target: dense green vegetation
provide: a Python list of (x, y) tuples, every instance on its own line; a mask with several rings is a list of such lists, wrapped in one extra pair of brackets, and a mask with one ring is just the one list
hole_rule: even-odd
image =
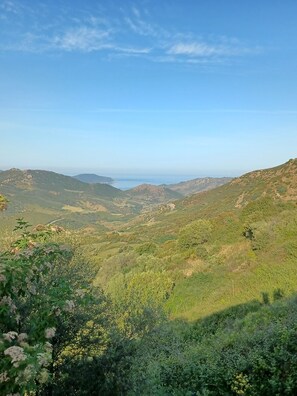
[(68, 394), (93, 395), (295, 395), (297, 391), (297, 324), (297, 241), (297, 211), (296, 200), (297, 160), (292, 160), (282, 166), (269, 170), (253, 172), (214, 190), (174, 202), (174, 206), (163, 205), (149, 212), (112, 222), (107, 218), (97, 226), (65, 230), (54, 225), (31, 227), (24, 221), (19, 220), (14, 234), (2, 233), (0, 264), (0, 353), (0, 393), (52, 395)]
[(233, 307), (191, 323), (179, 320), (168, 320), (161, 307), (171, 293), (173, 285), (166, 273), (142, 272), (133, 275), (129, 274), (116, 282), (110, 298), (91, 284), (95, 268), (71, 248), (57, 244), (49, 230), (30, 232), (26, 223), (20, 220), (16, 229), (21, 234), (8, 251), (1, 253), (0, 311), (1, 335), (0, 386), (1, 394), (21, 394), (57, 395), (64, 394), (91, 395), (254, 395), (295, 395), (297, 390), (297, 343), (296, 339), (297, 323), (297, 295), (285, 299), (282, 290), (275, 290), (270, 303), (269, 295), (263, 295), (263, 301), (254, 301)]

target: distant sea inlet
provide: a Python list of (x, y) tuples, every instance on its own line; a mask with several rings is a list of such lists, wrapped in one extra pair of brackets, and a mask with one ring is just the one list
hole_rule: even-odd
[(132, 177), (134, 176), (124, 178), (120, 177), (113, 177), (114, 181), (111, 185), (115, 187), (122, 190), (127, 190), (135, 187), (142, 184), (151, 184), (156, 185), (169, 184), (173, 184), (192, 179), (199, 177), (197, 176), (182, 176), (169, 176), (147, 177), (138, 177), (140, 176)]

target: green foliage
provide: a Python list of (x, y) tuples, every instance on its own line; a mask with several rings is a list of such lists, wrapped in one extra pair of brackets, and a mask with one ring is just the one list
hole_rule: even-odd
[[(88, 321), (96, 319), (96, 312), (98, 308), (102, 309), (102, 296), (96, 296), (91, 287), (85, 279), (78, 265), (72, 260), (73, 254), (67, 247), (48, 242), (37, 242), (37, 233), (30, 233), (28, 224), (20, 219), (16, 228), (21, 231), (21, 236), (13, 245), (12, 250), (1, 253), (0, 260), (0, 346), (1, 392), (22, 394), (35, 391), (39, 389), (52, 387), (50, 381), (60, 377), (64, 369), (64, 353), (69, 348), (83, 355), (88, 354), (90, 347), (94, 347), (94, 340), (96, 340), (96, 349), (100, 348), (98, 342), (102, 332), (97, 326), (93, 326), (87, 333), (84, 328)], [(42, 232), (41, 238), (46, 237)]]
[(119, 326), (128, 338), (138, 338), (149, 332), (164, 320), (164, 315), (162, 308), (164, 303), (169, 297), (172, 291), (174, 284), (172, 280), (166, 273), (149, 271), (145, 272), (132, 272), (125, 275), (119, 274), (113, 278), (109, 284), (108, 291), (111, 295), (114, 303), (117, 315), (117, 322)]
[(26, 221), (22, 218), (18, 218), (17, 223), (13, 231), (20, 231), (20, 236), (16, 241), (12, 243), (12, 247), (18, 249), (22, 249), (31, 247), (35, 246), (37, 242), (45, 242), (48, 237), (53, 234), (50, 228), (45, 226), (40, 230), (35, 231), (37, 232), (32, 232), (30, 229), (32, 226)]
[(269, 295), (267, 292), (263, 292), (261, 293), (262, 297), (263, 304), (267, 305), (270, 304), (270, 300)]
[(283, 290), (281, 289), (277, 289), (273, 291), (273, 301), (275, 301), (279, 300), (283, 298), (285, 294)]
[(208, 252), (204, 245), (200, 245), (196, 248), (195, 252), (197, 256), (198, 257), (202, 259), (207, 259), (208, 257)]
[[(254, 305), (240, 308), (240, 316), (228, 317), (228, 311), (223, 317), (219, 314), (205, 322), (198, 322), (191, 328), (186, 324), (180, 324), (177, 328), (166, 325), (149, 338), (145, 338), (136, 354), (131, 371), (132, 386), (129, 395), (143, 394), (148, 395), (254, 395), (294, 395), (297, 391), (297, 362), (296, 357), (297, 347), (296, 336), (297, 302), (295, 298), (268, 306)], [(207, 334), (207, 326), (211, 324), (211, 331)]]
[[(38, 394), (42, 396), (69, 394), (78, 395), (269, 395), (297, 395), (297, 326), (297, 297), (283, 298), (296, 290), (297, 216), (293, 185), (271, 174), (270, 181), (255, 175), (248, 175), (216, 190), (177, 202), (173, 210), (147, 212), (138, 218), (100, 215), (104, 222), (98, 225), (98, 217), (90, 214), (74, 214), (66, 220), (72, 223), (93, 225), (75, 233), (52, 234), (50, 227), (39, 227), (32, 231), (24, 219), (19, 219), (16, 229), (20, 237), (0, 256), (0, 393)], [(56, 186), (66, 200), (74, 205), (79, 193), (63, 191), (63, 184), (55, 178)], [(193, 323), (172, 319), (177, 317), (203, 318)], [(77, 247), (75, 251), (64, 246), (73, 238)], [(92, 284), (94, 279), (104, 288), (106, 295)], [(46, 181), (40, 173), (38, 184), (45, 186)], [(38, 193), (38, 200), (47, 202), (48, 197)], [(54, 204), (61, 207), (58, 194)], [(20, 190), (11, 189), (10, 196)], [(166, 312), (170, 313), (172, 320), (168, 320)], [(50, 212), (51, 219), (57, 212)], [(6, 221), (6, 213), (0, 218)], [(85, 191), (89, 198), (94, 195)]]
[(147, 242), (143, 244), (136, 248), (136, 252), (140, 255), (147, 254), (152, 254), (156, 252), (157, 246), (155, 243), (149, 242)]
[(279, 204), (272, 199), (272, 198), (268, 196), (251, 202), (244, 207), (241, 212), (241, 218), (243, 222), (247, 223), (256, 222), (262, 220), (267, 219), (272, 216), (277, 214), (279, 211)]
[(186, 249), (196, 247), (205, 243), (208, 242), (211, 236), (212, 229), (212, 225), (210, 221), (202, 219), (200, 219), (188, 224), (180, 230), (178, 241), (181, 248)]
[(249, 239), (251, 240), (252, 248), (255, 251), (262, 250), (266, 248), (274, 240), (274, 236), (271, 224), (264, 221), (261, 222), (253, 223), (248, 226), (245, 227), (244, 235)]
[(7, 200), (5, 197), (0, 194), (0, 211), (4, 210), (5, 208), (6, 210)]
[(277, 192), (282, 195), (286, 193), (287, 191), (287, 187), (285, 185), (281, 185), (277, 187)]

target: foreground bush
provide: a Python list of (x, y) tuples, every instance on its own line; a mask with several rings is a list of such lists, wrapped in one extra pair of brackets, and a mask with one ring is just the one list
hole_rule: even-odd
[(288, 300), (278, 301), (271, 305), (262, 305), (258, 303), (249, 304), (226, 310), (226, 314), (222, 313), (214, 315), (191, 326), (186, 323), (181, 323), (177, 326), (155, 334), (153, 338), (145, 339), (137, 352), (131, 372), (132, 383), (129, 395), (264, 395), (297, 395), (297, 296)]
[[(21, 230), (21, 236), (14, 244), (10, 251), (3, 252), (0, 256), (0, 351), (1, 355), (0, 366), (1, 371), (0, 382), (1, 394), (26, 394), (39, 391), (49, 389), (55, 381), (59, 371), (65, 360), (64, 356), (70, 353), (73, 357), (78, 355), (82, 356), (90, 353), (90, 348), (100, 349), (105, 338), (101, 336), (104, 331), (99, 325), (98, 311), (102, 315), (106, 306), (106, 302), (101, 294), (93, 290), (81, 265), (73, 260), (73, 252), (67, 247), (52, 243), (44, 242), (45, 233), (30, 233), (26, 222), (20, 221), (16, 228)], [(97, 323), (86, 331), (86, 326), (92, 320)]]
[(68, 247), (50, 242), (50, 235), (46, 229), (32, 233), (25, 222), (19, 221), (17, 228), (22, 234), (14, 243), (10, 250), (0, 254), (0, 395), (38, 395), (42, 396), (79, 395), (93, 396), (100, 395), (176, 395), (244, 395), (248, 396), (297, 395), (297, 295), (285, 300), (281, 290), (275, 290), (272, 304), (266, 294), (263, 302), (255, 301), (230, 308), (192, 324), (181, 321), (168, 321), (161, 308), (173, 288), (173, 282), (166, 272), (128, 272), (125, 276), (115, 278), (111, 292), (113, 303), (99, 289), (91, 286), (96, 272)]

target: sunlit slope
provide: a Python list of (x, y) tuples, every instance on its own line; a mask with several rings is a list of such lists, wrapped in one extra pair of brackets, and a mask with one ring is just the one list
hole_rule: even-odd
[(192, 180), (184, 181), (179, 183), (164, 185), (168, 188), (179, 193), (184, 196), (192, 195), (192, 194), (204, 191), (207, 191), (225, 184), (231, 181), (233, 179), (227, 177), (219, 178), (215, 178), (207, 177), (205, 178), (197, 178)]
[(188, 207), (193, 205), (206, 206), (203, 210), (214, 209), (216, 213), (223, 210), (232, 210), (242, 208), (250, 202), (254, 201), (262, 197), (268, 196), (276, 200), (278, 199), (285, 201), (296, 200), (297, 194), (297, 159), (292, 159), (282, 165), (272, 168), (261, 170), (253, 171), (233, 180), (229, 183), (212, 191), (201, 194), (195, 195), (181, 202), (181, 206)]
[(155, 223), (154, 227), (150, 227), (154, 235), (159, 228), (160, 234), (176, 233), (180, 227), (197, 218), (203, 217), (208, 218), (213, 218), (228, 212), (232, 213), (231, 217), (237, 214), (250, 203), (254, 202), (261, 198), (269, 197), (276, 202), (282, 203), (296, 202), (297, 198), (297, 159), (292, 159), (282, 165), (272, 168), (250, 172), (224, 185), (211, 190), (195, 194), (180, 200), (174, 202), (175, 206), (174, 211), (169, 208), (163, 207), (153, 213), (148, 217), (140, 219), (139, 225), (147, 229), (146, 224), (146, 218), (151, 224)]
[[(113, 243), (112, 256), (118, 248), (118, 255), (123, 258), (122, 251), (132, 245), (135, 252), (141, 255), (141, 261), (145, 262), (145, 255), (152, 268), (164, 270), (171, 276), (175, 283), (174, 289), (167, 303), (168, 308), (174, 317), (182, 316), (187, 318), (194, 319), (233, 305), (261, 298), (261, 292), (267, 292), (272, 294), (274, 290), (280, 288), (288, 294), (297, 289), (297, 160), (291, 160), (282, 165), (274, 168), (249, 173), (221, 187), (174, 202), (175, 208), (164, 205), (157, 211), (142, 216), (135, 221), (130, 223), (128, 228), (123, 227), (118, 234), (108, 235), (108, 240)], [(184, 227), (200, 219), (210, 222), (212, 230), (210, 234), (203, 242), (185, 247), (181, 242), (181, 237)], [(137, 257), (131, 266), (131, 271), (137, 270)], [(102, 272), (104, 275), (105, 265), (103, 260)], [(108, 260), (109, 269), (113, 259)], [(108, 275), (111, 282), (112, 276)]]
[(4, 216), (3, 221), (7, 221), (9, 217), (24, 216), (33, 223), (53, 221), (59, 218), (63, 218), (64, 223), (68, 225), (72, 223), (78, 225), (82, 225), (96, 222), (97, 216), (103, 218), (111, 214), (118, 215), (132, 213), (136, 206), (125, 204), (126, 196), (124, 192), (106, 184), (87, 184), (70, 177), (52, 172), (40, 170), (29, 170), (23, 171), (16, 169), (12, 169), (7, 171), (1, 172), (0, 179), (0, 192), (4, 194), (9, 201), (8, 209)]

